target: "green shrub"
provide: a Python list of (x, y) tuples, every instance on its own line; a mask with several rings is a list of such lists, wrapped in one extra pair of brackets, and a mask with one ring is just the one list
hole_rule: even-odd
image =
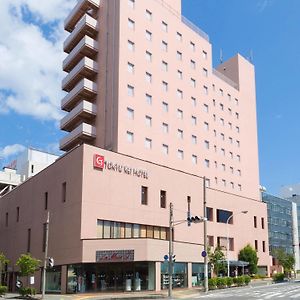
[(217, 278), (211, 278), (209, 279), (208, 280), (208, 286), (210, 290), (216, 289), (217, 285)]
[(250, 285), (249, 284), (251, 281), (251, 277), (247, 275), (242, 276), (244, 277), (244, 282), (246, 285)]
[(251, 278), (254, 279), (262, 279), (267, 278), (267, 276), (258, 274), (254, 274), (256, 275), (251, 275)]
[(2, 296), (6, 294), (8, 290), (7, 286), (0, 286), (0, 296)]
[(218, 288), (225, 288), (227, 284), (227, 282), (226, 277), (217, 277), (216, 282)]
[(227, 287), (231, 287), (233, 284), (233, 278), (231, 277), (226, 277), (226, 283)]
[(274, 274), (273, 277), (272, 276), (274, 282), (280, 282), (284, 280), (284, 273), (276, 273), (278, 274)]
[(244, 276), (237, 276), (239, 277), (234, 277), (233, 280), (234, 284), (238, 286), (240, 286), (244, 285), (245, 280), (244, 282)]
[(36, 290), (35, 288), (27, 287), (23, 287), (19, 289), (19, 294), (24, 297), (27, 296), (31, 295), (32, 297), (32, 295), (36, 295)]

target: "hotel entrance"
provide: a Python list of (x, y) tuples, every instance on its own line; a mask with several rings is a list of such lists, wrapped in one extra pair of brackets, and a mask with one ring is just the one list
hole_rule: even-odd
[(108, 263), (104, 264), (100, 263), (92, 264), (83, 264), (69, 265), (68, 268), (67, 293), (73, 293), (102, 292), (109, 291), (131, 291), (154, 290), (155, 286), (155, 264), (152, 262), (136, 262), (134, 263)]

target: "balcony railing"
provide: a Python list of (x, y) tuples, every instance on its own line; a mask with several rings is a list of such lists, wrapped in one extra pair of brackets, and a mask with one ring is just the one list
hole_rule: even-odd
[(70, 112), (62, 119), (60, 123), (60, 127), (62, 130), (69, 131), (73, 130), (76, 125), (76, 124), (81, 123), (85, 120), (89, 120), (94, 118), (96, 116), (97, 110), (97, 106), (94, 104), (90, 102), (83, 100)]
[(96, 136), (96, 128), (90, 124), (82, 123), (66, 136), (60, 140), (60, 149), (64, 151), (67, 151), (71, 149), (77, 145), (85, 141), (90, 141), (90, 140), (95, 138)]
[(80, 0), (70, 13), (68, 17), (66, 19), (64, 24), (65, 30), (69, 31), (70, 32), (74, 29), (77, 23), (82, 17), (89, 9), (93, 9), (97, 10), (99, 8), (100, 4), (100, 0)]
[(62, 99), (61, 103), (61, 107), (63, 110), (68, 111), (72, 110), (79, 101), (83, 99), (88, 99), (92, 100), (97, 94), (97, 84), (94, 82), (85, 78), (84, 78)]
[(95, 76), (98, 71), (98, 64), (93, 60), (89, 58), (85, 57), (72, 69), (72, 71), (63, 79), (62, 84), (62, 89), (68, 92), (74, 88), (74, 87), (81, 79), (86, 78), (91, 79)]
[(98, 43), (93, 39), (87, 36), (85, 36), (70, 53), (65, 59), (63, 62), (63, 70), (67, 72), (68, 72), (73, 69), (76, 64), (85, 56), (92, 58), (96, 55), (99, 49)]
[(93, 38), (95, 38), (97, 34), (98, 30), (98, 21), (90, 16), (86, 14), (85, 14), (83, 18), (79, 21), (75, 28), (73, 32), (68, 36), (63, 45), (64, 51), (68, 53), (72, 51), (72, 50), (85, 35), (87, 35)]

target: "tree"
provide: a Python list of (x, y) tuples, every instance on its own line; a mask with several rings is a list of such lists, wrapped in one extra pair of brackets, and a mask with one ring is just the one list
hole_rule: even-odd
[(291, 254), (286, 253), (283, 249), (276, 249), (278, 250), (274, 250), (272, 254), (278, 261), (280, 265), (284, 268), (284, 272), (287, 273), (291, 272), (294, 268), (295, 263), (295, 259), (293, 255)]
[(218, 276), (220, 272), (225, 272), (226, 270), (226, 259), (224, 254), (220, 246), (217, 246), (214, 251), (212, 253), (210, 247), (208, 250), (208, 254), (209, 262), (213, 269), (216, 276)]
[(250, 274), (256, 274), (257, 272), (257, 265), (258, 261), (257, 252), (252, 248), (253, 247), (249, 244), (242, 249), (240, 251), (238, 256), (239, 260), (244, 261), (249, 263), (249, 270)]
[(0, 286), (2, 286), (2, 273), (5, 268), (5, 265), (9, 263), (9, 261), (6, 257), (1, 251), (0, 253)]
[(19, 259), (18, 259), (16, 264), (20, 269), (21, 276), (27, 276), (27, 277), (34, 274), (34, 273), (38, 268), (40, 265), (41, 261), (30, 256), (32, 255), (28, 254), (22, 254)]

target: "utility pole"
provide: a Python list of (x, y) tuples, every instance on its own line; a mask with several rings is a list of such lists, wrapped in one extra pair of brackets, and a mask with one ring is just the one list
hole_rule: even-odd
[(203, 221), (204, 229), (204, 237), (203, 235), (204, 241), (204, 250), (206, 254), (204, 258), (204, 287), (206, 294), (208, 291), (208, 266), (207, 247), (207, 219), (206, 200), (206, 178), (204, 175), (203, 180), (203, 209), (204, 223)]
[(172, 299), (172, 287), (173, 281), (172, 283), (173, 271), (173, 205), (174, 204), (170, 203), (169, 220), (169, 260), (168, 271), (169, 279), (168, 294), (168, 298), (171, 299)]
[(47, 218), (45, 232), (45, 250), (44, 263), (42, 281), (42, 299), (46, 298), (45, 297), (46, 281), (46, 272), (48, 256), (48, 244), (49, 228), (50, 214), (48, 210), (47, 214)]

